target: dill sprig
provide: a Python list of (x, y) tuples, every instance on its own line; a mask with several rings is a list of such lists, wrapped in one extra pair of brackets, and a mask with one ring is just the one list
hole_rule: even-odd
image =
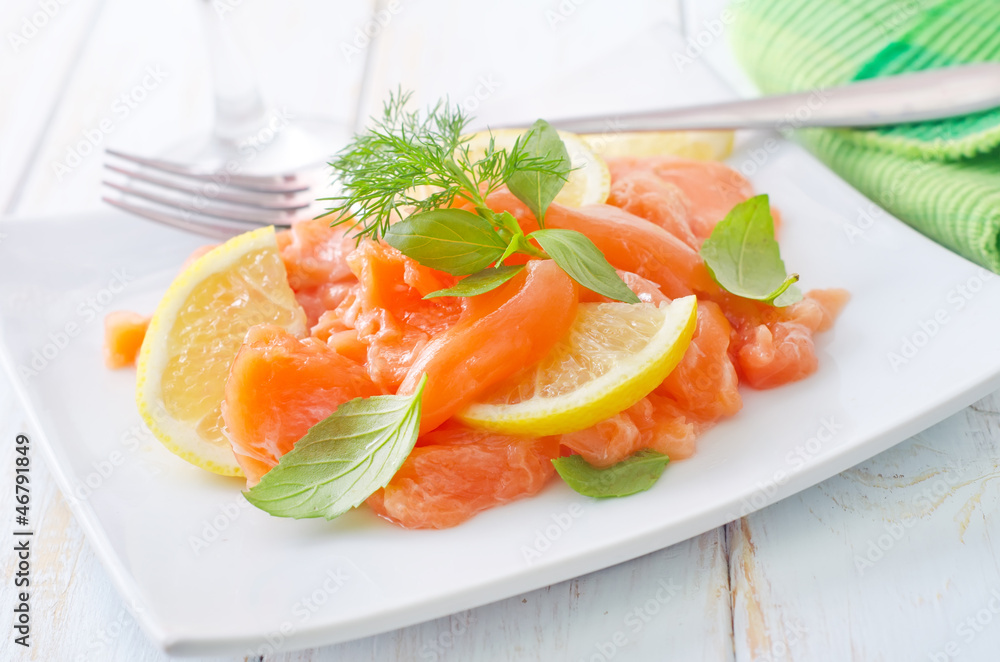
[(468, 145), (469, 137), (463, 134), (470, 120), (468, 115), (445, 99), (424, 112), (406, 110), (412, 93), (396, 91), (384, 105), (382, 115), (375, 118), (371, 127), (359, 135), (329, 162), (342, 189), (340, 196), (324, 199), (334, 204), (323, 216), (337, 214), (331, 225), (349, 224), (358, 231), (356, 236), (378, 240), (385, 235), (392, 221), (405, 215), (401, 212), (418, 213), (451, 206), (456, 198), (467, 200), (477, 207), (486, 207), (485, 198), (518, 173), (534, 173), (566, 179), (566, 169), (563, 160), (530, 153), (523, 139), (518, 139), (510, 149), (497, 148), (491, 137), (483, 155), (474, 161)]

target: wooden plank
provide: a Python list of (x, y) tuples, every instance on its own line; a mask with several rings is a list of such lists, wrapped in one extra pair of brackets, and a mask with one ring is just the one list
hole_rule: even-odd
[(669, 548), (605, 570), (465, 612), (371, 638), (277, 658), (285, 662), (305, 662), (309, 660), (434, 660), (443, 661), (494, 660), (659, 660), (667, 650), (679, 660), (732, 661), (731, 622), (725, 542), (721, 528)]
[(30, 168), (37, 147), (48, 127), (55, 107), (68, 83), (91, 26), (105, 0), (76, 0), (70, 3), (56, 1), (41, 3), (36, 0), (6, 0), (0, 22), (0, 32), (4, 42), (0, 50), (0, 78), (3, 82), (4, 103), (0, 104), (0, 171), (0, 211), (10, 211), (15, 204), (26, 169)]
[(1000, 567), (994, 542), (1000, 534), (999, 517), (1000, 397), (997, 393), (871, 460), (817, 486), (729, 526), (737, 660), (907, 660), (994, 659), (1000, 643)]

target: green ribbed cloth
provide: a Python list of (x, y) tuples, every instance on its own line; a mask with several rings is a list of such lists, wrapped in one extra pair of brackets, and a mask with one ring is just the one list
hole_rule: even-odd
[[(887, 75), (979, 62), (1000, 62), (1000, 0), (745, 0), (736, 4), (738, 18), (733, 24), (733, 45), (738, 58), (764, 93), (778, 93), (824, 87)], [(798, 132), (805, 145), (850, 183), (874, 201), (927, 236), (975, 262), (1000, 273), (1000, 108), (947, 120), (863, 130), (811, 130)]]

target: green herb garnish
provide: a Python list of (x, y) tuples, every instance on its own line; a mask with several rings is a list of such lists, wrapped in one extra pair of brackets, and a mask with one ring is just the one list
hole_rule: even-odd
[(536, 240), (539, 244), (556, 262), (562, 269), (581, 285), (614, 299), (628, 303), (639, 303), (640, 299), (622, 280), (597, 247), (590, 239), (581, 233), (563, 229), (541, 229), (530, 234), (528, 238)]
[(737, 205), (715, 227), (700, 249), (700, 253), (714, 280), (726, 290), (741, 297), (758, 300), (777, 306), (787, 306), (802, 299), (802, 293), (795, 284), (799, 278), (798, 274), (788, 275), (774, 234), (774, 226), (767, 195), (758, 195)]
[(453, 287), (435, 291), (425, 295), (424, 299), (446, 296), (473, 296), (484, 293), (496, 288), (510, 280), (524, 269), (524, 265), (508, 265), (495, 268), (485, 269), (461, 280)]
[[(464, 131), (470, 119), (460, 110), (443, 101), (424, 113), (405, 110), (411, 94), (395, 93), (386, 104), (382, 114), (367, 131), (359, 135), (330, 163), (343, 191), (327, 214), (337, 214), (332, 225), (349, 224), (360, 238), (382, 239), (422, 265), (473, 279), (471, 283), (447, 289), (450, 296), (472, 296), (500, 286), (514, 275), (508, 270), (502, 276), (488, 273), (516, 253), (543, 259), (551, 258), (580, 284), (610, 298), (634, 303), (639, 301), (592, 242), (577, 231), (559, 230), (559, 236), (536, 233), (526, 237), (517, 221), (509, 212), (496, 213), (487, 206), (486, 198), (504, 185), (529, 207), (543, 229), (546, 211), (565, 183), (571, 168), (568, 152), (557, 132), (545, 120), (539, 120), (509, 149), (497, 148), (491, 138), (482, 157), (474, 161)], [(475, 211), (450, 208), (457, 200), (465, 200)], [(425, 197), (416, 192), (432, 192)]]
[(378, 489), (384, 487), (398, 470), (413, 448), (419, 432), (421, 397), (426, 380), (425, 375), (412, 396), (389, 395), (354, 399), (343, 404), (330, 416), (313, 426), (275, 466), (263, 476), (258, 484), (244, 493), (250, 503), (272, 515), (297, 518), (323, 517), (332, 519), (357, 506)]
[[(486, 209), (485, 199), (516, 174), (535, 173), (565, 179), (569, 168), (562, 158), (540, 156), (526, 147), (527, 137), (518, 141), (511, 150), (498, 149), (491, 140), (482, 157), (473, 162), (467, 143), (470, 137), (462, 135), (471, 118), (460, 109), (442, 101), (424, 113), (408, 111), (406, 107), (413, 93), (395, 92), (385, 104), (381, 116), (374, 118), (372, 126), (360, 134), (330, 163), (344, 190), (342, 195), (328, 199), (335, 204), (325, 215), (337, 213), (333, 225), (348, 223), (363, 235), (377, 240), (388, 231), (392, 219), (408, 209), (418, 212), (451, 206), (457, 197)], [(431, 187), (434, 192), (424, 198), (416, 193), (417, 187)]]
[(392, 225), (385, 235), (386, 242), (423, 265), (459, 276), (472, 274), (485, 268), (500, 259), (508, 245), (488, 221), (476, 214), (460, 209), (438, 209), (412, 215)]
[(567, 180), (567, 174), (570, 170), (571, 162), (566, 148), (557, 131), (542, 119), (536, 121), (526, 136), (523, 146), (527, 152), (535, 157), (549, 159), (560, 164), (556, 172), (549, 172), (538, 170), (521, 170), (513, 173), (506, 181), (509, 190), (528, 206), (538, 221), (540, 226), (544, 228), (544, 214), (548, 207), (558, 194)]
[(604, 468), (597, 468), (590, 465), (579, 454), (553, 459), (552, 463), (567, 485), (577, 492), (585, 496), (605, 498), (626, 496), (650, 489), (657, 481), (670, 460), (666, 455), (648, 449), (639, 451), (630, 457), (610, 467)]

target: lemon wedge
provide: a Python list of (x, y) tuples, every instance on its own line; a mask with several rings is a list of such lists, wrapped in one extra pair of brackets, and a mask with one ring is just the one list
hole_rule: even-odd
[[(558, 133), (566, 148), (571, 162), (571, 171), (565, 184), (553, 202), (570, 207), (578, 207), (589, 204), (606, 202), (610, 192), (611, 179), (609, 170), (603, 159), (595, 154), (583, 139), (576, 134), (560, 131)], [(473, 162), (483, 157), (492, 135), (495, 148), (511, 149), (516, 141), (525, 131), (513, 129), (503, 129), (492, 132), (486, 131), (473, 134), (467, 143), (470, 156)]]
[(295, 335), (306, 335), (306, 317), (288, 284), (286, 271), (278, 250), (274, 227), (266, 227), (234, 237), (196, 260), (173, 281), (152, 317), (137, 362), (137, 402), (140, 413), (153, 434), (171, 451), (191, 463), (215, 473), (232, 476), (243, 475), (223, 430), (221, 405), (230, 366), (250, 326), (265, 323), (277, 324)]
[(667, 155), (699, 160), (710, 160), (721, 161), (732, 154), (734, 131), (673, 131), (651, 132), (609, 132), (602, 134), (586, 134), (579, 136), (595, 154), (604, 159), (622, 157), (643, 157)]
[(567, 336), (538, 364), (501, 385), (482, 401), (473, 404), (457, 415), (467, 425), (504, 433), (542, 436), (568, 433), (587, 428), (633, 405), (659, 385), (680, 361), (690, 343), (696, 324), (697, 302), (693, 295), (667, 303), (655, 304), (594, 303), (580, 304), (577, 316)]

